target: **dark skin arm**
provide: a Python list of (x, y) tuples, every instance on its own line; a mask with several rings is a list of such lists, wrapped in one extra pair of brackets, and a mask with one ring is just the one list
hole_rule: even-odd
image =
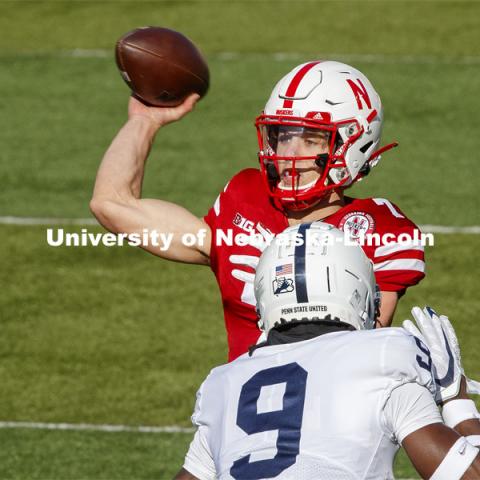
[[(403, 441), (402, 445), (410, 459), (422, 478), (428, 478), (432, 475), (452, 446), (460, 436), (476, 435), (480, 435), (480, 421), (476, 419), (471, 419), (460, 423), (452, 429), (441, 423), (429, 425), (418, 430), (407, 436)], [(478, 480), (480, 477), (480, 454), (479, 454), (462, 477), (463, 480)], [(459, 395), (454, 399), (469, 399), (466, 389), (465, 379), (463, 379)]]
[(183, 468), (180, 469), (180, 470), (174, 478), (174, 480), (199, 480), (198, 478), (193, 475)]
[[(426, 479), (430, 478), (442, 461), (452, 446), (460, 436), (455, 430), (451, 429), (443, 424), (439, 423), (426, 426), (414, 432), (406, 437), (402, 444), (407, 454), (418, 472), (422, 478)], [(476, 458), (472, 463), (461, 479), (468, 480), (478, 480), (480, 477), (480, 458), (477, 454)]]

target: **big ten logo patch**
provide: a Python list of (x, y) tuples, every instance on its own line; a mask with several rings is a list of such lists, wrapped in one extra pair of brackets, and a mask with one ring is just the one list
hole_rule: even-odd
[(247, 219), (240, 214), (236, 213), (233, 220), (233, 224), (237, 226), (246, 232), (250, 233), (255, 231), (255, 223)]

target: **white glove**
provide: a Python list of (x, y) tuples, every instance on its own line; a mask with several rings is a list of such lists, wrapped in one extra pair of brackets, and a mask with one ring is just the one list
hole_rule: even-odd
[[(245, 255), (230, 255), (229, 259), (231, 263), (249, 267), (255, 270), (258, 264), (259, 260), (259, 256)], [(233, 269), (231, 273), (233, 277), (243, 282), (253, 284), (254, 282), (255, 273), (251, 273), (240, 269)]]
[[(261, 254), (270, 243), (274, 237), (273, 233), (263, 227), (259, 223), (255, 226), (259, 233), (259, 234), (251, 236), (251, 240), (248, 244), (258, 249)], [(259, 256), (249, 255), (231, 255), (229, 259), (231, 263), (238, 265), (249, 267), (255, 271), (259, 261)], [(251, 273), (240, 269), (234, 269), (232, 272), (232, 276), (237, 279), (248, 284), (253, 284), (254, 282), (255, 273)]]
[[(434, 366), (435, 374), (435, 380), (437, 387), (437, 402), (442, 403), (456, 396), (459, 392), (462, 376), (464, 376), (464, 371), (461, 362), (460, 350), (457, 337), (448, 317), (441, 315), (439, 316), (434, 310), (429, 307), (425, 307), (423, 311), (418, 307), (412, 308), (412, 314), (418, 326), (409, 320), (403, 321), (403, 327), (410, 333), (424, 342), (429, 348)], [(479, 384), (467, 379), (467, 383), (470, 387), (469, 393), (480, 393)]]

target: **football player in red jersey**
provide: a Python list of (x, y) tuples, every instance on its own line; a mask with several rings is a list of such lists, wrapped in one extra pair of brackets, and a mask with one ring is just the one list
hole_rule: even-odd
[[(367, 78), (352, 66), (332, 61), (316, 61), (299, 65), (280, 80), (274, 89), (264, 111), (256, 120), (259, 145), (260, 169), (247, 168), (232, 178), (204, 218), (198, 218), (182, 207), (166, 201), (140, 198), (145, 162), (156, 134), (161, 127), (178, 120), (193, 109), (199, 95), (192, 94), (180, 106), (173, 108), (147, 107), (132, 97), (129, 106), (129, 118), (106, 152), (98, 172), (91, 207), (96, 217), (108, 230), (119, 233), (142, 233), (145, 229), (174, 235), (169, 248), (163, 251), (151, 244), (141, 246), (150, 252), (167, 259), (210, 266), (215, 274), (221, 291), (228, 339), (230, 361), (245, 352), (259, 337), (253, 294), (253, 274), (261, 249), (254, 243), (238, 244), (233, 241), (239, 233), (260, 234), (266, 237), (280, 232), (290, 225), (320, 220), (327, 222), (344, 231), (350, 238), (358, 240), (370, 233), (382, 235), (382, 243), (363, 247), (374, 264), (376, 279), (381, 291), (380, 326), (390, 325), (399, 298), (409, 286), (417, 284), (424, 276), (423, 246), (398, 240), (399, 234), (406, 234), (413, 238), (416, 227), (395, 205), (382, 198), (354, 199), (344, 195), (344, 189), (366, 175), (378, 161), (382, 152), (395, 144), (379, 147), (383, 113), (380, 98)], [(182, 234), (196, 234), (201, 240), (191, 247), (182, 242)]]

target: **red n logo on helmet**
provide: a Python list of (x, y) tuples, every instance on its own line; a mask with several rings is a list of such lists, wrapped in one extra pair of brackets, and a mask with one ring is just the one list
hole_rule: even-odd
[(357, 79), (358, 84), (353, 81), (354, 80), (347, 79), (348, 84), (351, 88), (356, 100), (358, 108), (362, 111), (363, 107), (362, 98), (365, 103), (368, 109), (371, 109), (371, 102), (369, 96), (365, 87), (360, 79)]

